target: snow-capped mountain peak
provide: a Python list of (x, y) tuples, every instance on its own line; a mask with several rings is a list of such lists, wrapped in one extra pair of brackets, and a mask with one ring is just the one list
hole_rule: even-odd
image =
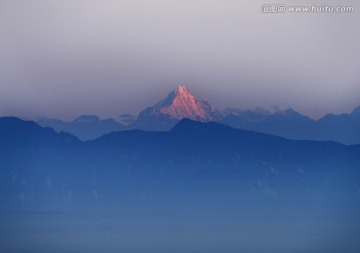
[(161, 124), (167, 124), (163, 121), (171, 121), (171, 125), (176, 122), (184, 118), (188, 118), (194, 120), (205, 122), (220, 120), (221, 116), (220, 112), (214, 107), (205, 99), (197, 99), (190, 91), (187, 87), (183, 85), (179, 85), (176, 89), (169, 93), (167, 97), (151, 107), (149, 107), (140, 113), (136, 122), (140, 125), (147, 124), (147, 122), (151, 122), (153, 124), (161, 119), (163, 123)]
[(175, 90), (176, 93), (179, 94), (191, 94), (189, 90), (186, 86), (182, 85), (179, 85)]
[(180, 85), (173, 91), (163, 100), (154, 106), (151, 114), (156, 115), (160, 114), (169, 116), (174, 118), (180, 120), (184, 118), (188, 118), (193, 120), (206, 121), (211, 121), (215, 120), (219, 118), (219, 113), (217, 109), (212, 106), (205, 100), (200, 100), (195, 97), (186, 86)]

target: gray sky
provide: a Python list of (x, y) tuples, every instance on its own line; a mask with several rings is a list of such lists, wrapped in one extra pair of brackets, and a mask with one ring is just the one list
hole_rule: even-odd
[(26, 117), (44, 116), (69, 120), (81, 114), (96, 114), (103, 118), (114, 117), (127, 112), (135, 114), (158, 101), (179, 84), (186, 84), (195, 95), (207, 99), (218, 108), (232, 107), (249, 108), (260, 106), (267, 108), (276, 104), (282, 108), (289, 106), (312, 117), (318, 117), (327, 112), (336, 113), (349, 112), (360, 103), (360, 1), (274, 1), (294, 5), (348, 5), (356, 7), (354, 13), (299, 13), (267, 14), (261, 13), (261, 5), (274, 2), (268, 0), (222, 1), (172, 0), (163, 1), (143, 0), (116, 1), (106, 0), (91, 1), (61, 0), (0, 0), (0, 115), (12, 115)]

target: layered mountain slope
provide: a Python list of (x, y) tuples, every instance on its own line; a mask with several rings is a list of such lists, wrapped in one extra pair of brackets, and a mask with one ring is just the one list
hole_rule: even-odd
[(170, 188), (175, 183), (187, 182), (196, 188), (204, 184), (225, 184), (235, 182), (236, 186), (250, 190), (254, 187), (260, 190), (257, 185), (259, 180), (273, 189), (284, 194), (288, 191), (301, 191), (307, 189), (346, 191), (354, 196), (358, 194), (360, 171), (360, 145), (347, 146), (332, 142), (294, 141), (274, 136), (232, 128), (215, 122), (204, 123), (183, 119), (169, 132), (155, 132), (135, 130), (111, 133), (93, 141), (83, 142), (68, 134), (58, 134), (48, 128), (42, 128), (32, 122), (28, 122), (13, 118), (0, 118), (0, 181), (1, 196), (7, 198), (7, 191), (12, 193), (10, 200), (18, 201), (18, 191), (29, 191), (35, 199), (41, 199), (43, 195), (66, 198), (68, 191), (89, 197), (94, 189), (102, 190), (104, 197), (116, 194), (119, 189), (123, 192), (138, 187), (155, 187), (150, 190), (158, 191), (159, 184)]
[[(157, 132), (134, 130), (112, 133), (92, 141), (82, 142), (68, 134), (59, 134), (48, 128), (42, 128), (34, 123), (12, 118), (0, 118), (0, 233), (2, 252), (57, 252), (64, 242), (81, 242), (77, 245), (73, 243), (64, 252), (74, 252), (73, 247), (79, 252), (131, 252), (149, 252), (148, 248), (138, 249), (139, 242), (149, 242), (150, 252), (171, 252), (179, 246), (179, 238), (186, 248), (177, 252), (193, 252), (195, 240), (204, 245), (214, 241), (208, 248), (197, 252), (208, 252), (217, 247), (221, 252), (248, 252), (248, 245), (257, 245), (258, 250), (253, 253), (268, 252), (284, 253), (293, 252), (359, 252), (360, 204), (359, 192), (360, 172), (360, 146), (347, 146), (332, 142), (293, 141), (274, 136), (232, 128), (215, 122), (204, 123), (183, 119), (171, 131)], [(303, 245), (308, 246), (299, 251), (294, 249)], [(82, 249), (85, 237), (88, 247)], [(169, 246), (164, 250), (164, 240)], [(277, 247), (284, 244), (292, 247)]]

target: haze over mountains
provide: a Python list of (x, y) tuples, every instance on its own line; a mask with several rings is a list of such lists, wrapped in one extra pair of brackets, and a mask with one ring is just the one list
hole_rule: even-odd
[(83, 115), (71, 122), (64, 122), (60, 120), (43, 118), (37, 121), (39, 125), (52, 128), (58, 132), (67, 132), (72, 134), (83, 140), (88, 140), (95, 139), (105, 134), (112, 132), (132, 129), (136, 129), (158, 131), (165, 131), (170, 129), (183, 118), (187, 118), (202, 122), (207, 122), (216, 121), (233, 127), (247, 130), (251, 130), (297, 140), (313, 140), (326, 141), (331, 140), (346, 144), (355, 144), (360, 143), (360, 106), (351, 113), (338, 115), (329, 114), (318, 120), (314, 120), (297, 112), (290, 108), (282, 111), (271, 112), (261, 108), (250, 110), (228, 109), (223, 112), (221, 112), (205, 100), (196, 98), (186, 86), (179, 86), (174, 91), (170, 92), (166, 98), (140, 112), (136, 120), (129, 121), (126, 125), (112, 119), (101, 120), (97, 117), (92, 115)]
[[(268, 1), (186, 1), (182, 0), (58, 1), (0, 1), (0, 253), (360, 253), (360, 107), (354, 110), (360, 103), (360, 49), (359, 16), (360, 1), (350, 1), (344, 13), (311, 13), (264, 14), (278, 4)], [(286, 11), (293, 4), (308, 5), (310, 1), (286, 1)], [(319, 12), (322, 2), (313, 1)], [(176, 85), (186, 81), (190, 86)], [(327, 115), (319, 120), (325, 113), (343, 114)]]

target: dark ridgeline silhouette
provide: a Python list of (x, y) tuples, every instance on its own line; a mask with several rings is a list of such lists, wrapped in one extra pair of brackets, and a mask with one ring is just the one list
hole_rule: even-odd
[[(360, 162), (360, 145), (346, 146), (333, 142), (294, 141), (260, 133), (236, 129), (217, 123), (203, 123), (186, 119), (181, 120), (170, 132), (152, 132), (133, 130), (111, 133), (92, 141), (83, 142), (71, 135), (63, 133), (58, 134), (49, 128), (43, 128), (34, 123), (14, 118), (0, 118), (1, 156), (0, 161), (2, 176), (2, 197), (6, 198), (7, 194), (17, 194), (13, 186), (25, 181), (33, 188), (24, 196), (32, 195), (33, 201), (42, 199), (35, 194), (49, 194), (49, 187), (51, 182), (51, 197), (68, 198), (70, 192), (79, 195), (98, 195), (98, 190), (94, 191), (94, 177), (96, 173), (96, 186), (110, 195), (116, 195), (116, 190), (132, 192), (135, 188), (148, 186), (151, 191), (157, 191), (159, 185), (172, 188), (183, 183), (201, 188), (201, 184), (221, 185), (249, 190), (255, 187), (255, 192), (261, 190), (264, 184), (269, 184), (280, 196), (288, 191), (302, 191), (310, 187), (315, 189), (344, 192), (350, 195), (356, 195), (359, 180)], [(16, 197), (7, 199), (16, 202)]]
[[(50, 128), (42, 128), (35, 123), (14, 118), (0, 118), (0, 236), (4, 239), (1, 246), (6, 252), (53, 252), (60, 249), (65, 252), (73, 252), (73, 246), (80, 252), (117, 252), (121, 251), (144, 252), (158, 252), (165, 248), (167, 252), (177, 248), (181, 252), (196, 248), (208, 251), (215, 247), (234, 252), (245, 251), (257, 245), (253, 252), (287, 252), (291, 249), (303, 248), (304, 252), (345, 251), (355, 253), (359, 247), (356, 235), (360, 226), (359, 218), (360, 208), (360, 145), (347, 146), (334, 142), (296, 141), (250, 131), (235, 129), (219, 123), (204, 123), (183, 118), (171, 131), (159, 132), (130, 130), (108, 134), (92, 141), (83, 142), (69, 134), (56, 132)], [(177, 240), (181, 237), (186, 239), (179, 246)], [(63, 241), (72, 243), (62, 245)]]

